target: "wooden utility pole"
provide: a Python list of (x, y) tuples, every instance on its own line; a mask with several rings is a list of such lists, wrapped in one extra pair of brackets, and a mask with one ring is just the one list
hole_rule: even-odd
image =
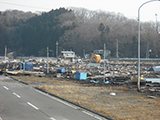
[(49, 60), (49, 47), (47, 47), (47, 74), (49, 74), (49, 65), (48, 60), (49, 62), (48, 58)]
[(7, 46), (5, 44), (5, 60), (6, 62), (7, 50)]
[(59, 44), (57, 40), (56, 42), (56, 56), (58, 59), (58, 44)]
[(116, 48), (116, 53), (117, 61), (119, 57), (118, 52), (118, 39), (116, 39), (116, 46), (117, 50)]
[(106, 52), (105, 43), (104, 46), (104, 78), (103, 83), (105, 83), (105, 50)]

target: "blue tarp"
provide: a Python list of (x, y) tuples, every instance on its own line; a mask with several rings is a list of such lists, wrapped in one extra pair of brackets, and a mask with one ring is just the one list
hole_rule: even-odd
[(27, 69), (25, 70), (30, 70), (34, 68), (32, 67), (38, 67), (38, 65), (37, 64), (33, 64), (33, 62), (28, 62), (26, 63), (21, 63), (23, 67), (23, 70)]
[(57, 73), (65, 73), (65, 69), (57, 69)]
[(75, 79), (82, 80), (86, 80), (87, 78), (87, 73), (84, 73), (76, 72), (75, 77)]

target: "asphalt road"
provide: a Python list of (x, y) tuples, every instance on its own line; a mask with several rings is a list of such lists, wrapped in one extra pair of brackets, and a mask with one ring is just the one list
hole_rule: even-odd
[(48, 95), (39, 91), (38, 91), (32, 87), (18, 82), (11, 79), (11, 78), (4, 76), (0, 76), (0, 120), (49, 120), (105, 120), (98, 116), (93, 114), (86, 111), (54, 97)]

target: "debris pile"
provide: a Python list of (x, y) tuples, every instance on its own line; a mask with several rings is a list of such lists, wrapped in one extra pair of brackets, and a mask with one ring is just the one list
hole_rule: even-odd
[[(87, 59), (82, 59), (72, 60), (72, 62), (71, 62), (67, 60), (58, 58), (59, 59), (53, 58), (47, 59), (40, 59), (36, 58), (38, 59), (34, 59), (20, 60), (21, 59), (4, 61), (1, 60), (0, 65), (0, 74), (13, 75), (32, 75), (42, 77), (54, 77), (65, 78), (69, 80), (77, 80), (83, 82), (87, 82), (96, 85), (116, 85), (120, 86), (121, 85), (131, 87), (137, 87), (137, 62), (118, 62), (109, 61), (106, 63), (102, 60), (98, 63), (92, 63)], [(145, 91), (156, 94), (156, 95), (160, 93), (160, 71), (154, 71), (160, 67), (153, 67), (153, 63), (141, 63), (141, 79), (140, 83), (142, 88), (145, 88)], [(159, 66), (159, 63), (154, 63), (154, 65)], [(105, 70), (104, 68), (105, 65)]]

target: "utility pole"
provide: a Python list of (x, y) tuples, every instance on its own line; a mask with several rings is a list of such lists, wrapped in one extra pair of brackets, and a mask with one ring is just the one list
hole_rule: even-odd
[(149, 58), (149, 48), (147, 43), (146, 54), (146, 58)]
[(106, 47), (104, 43), (104, 77), (103, 83), (105, 83), (105, 52), (106, 48), (105, 47)]
[(85, 57), (85, 48), (83, 51), (84, 59)]
[(5, 62), (6, 60), (7, 50), (7, 46), (5, 44)]
[(56, 41), (56, 56), (58, 59), (58, 45), (59, 45), (58, 41)]
[(158, 27), (157, 18), (157, 14), (155, 14), (156, 18), (156, 31), (158, 34)]
[(116, 46), (117, 50), (116, 48), (116, 53), (117, 61), (119, 57), (118, 52), (118, 39), (116, 39)]
[(49, 47), (47, 47), (47, 74), (49, 74), (49, 66), (48, 62), (49, 56)]

